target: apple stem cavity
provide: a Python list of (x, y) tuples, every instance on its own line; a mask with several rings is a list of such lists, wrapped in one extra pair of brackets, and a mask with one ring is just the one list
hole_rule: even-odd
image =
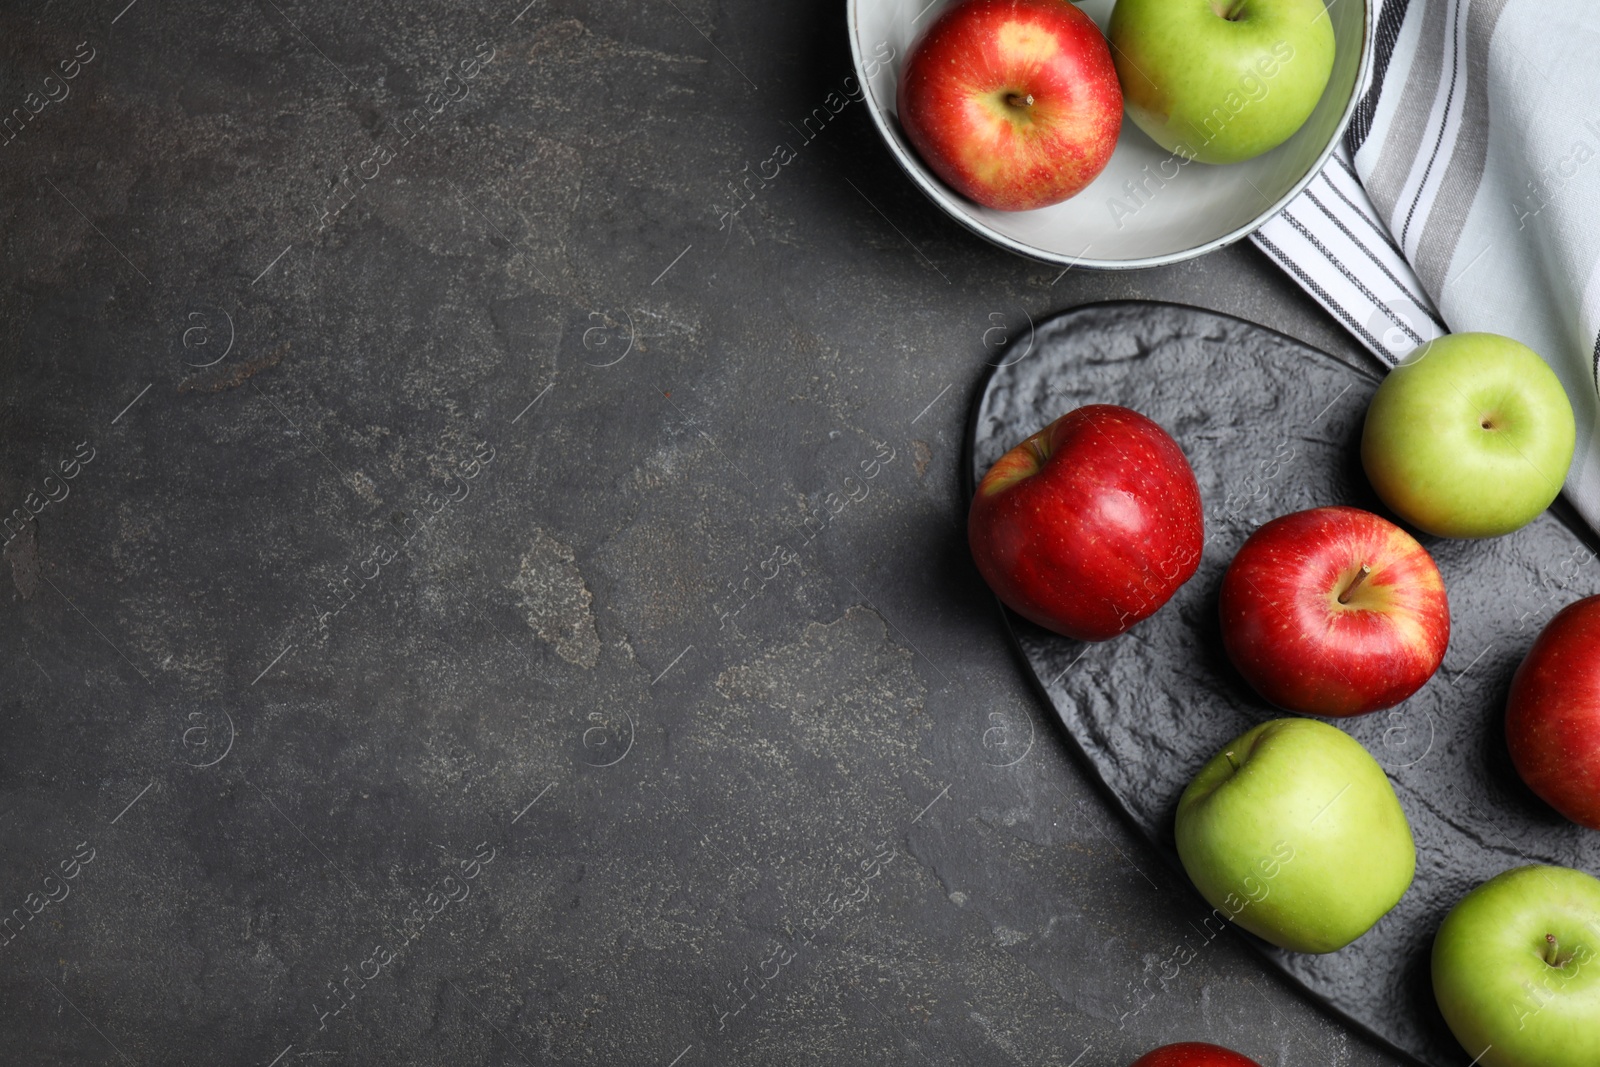
[(1242, 16), (1246, 0), (1213, 0), (1212, 8), (1216, 15), (1229, 21), (1238, 21)]
[(1337, 597), (1338, 603), (1347, 605), (1353, 592), (1367, 579), (1371, 572), (1370, 566), (1363, 563), (1359, 571), (1349, 584)]

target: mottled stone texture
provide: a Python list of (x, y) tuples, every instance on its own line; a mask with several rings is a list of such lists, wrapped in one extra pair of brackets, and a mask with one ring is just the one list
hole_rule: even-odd
[[(1138, 991), (1203, 912), (1102, 798), (1035, 697), (965, 553), (959, 453), (967, 408), (1003, 334), (1062, 307), (1116, 295), (1175, 299), (1240, 314), (1359, 360), (1336, 326), (1248, 246), (1140, 275), (1065, 273), (995, 251), (946, 221), (898, 174), (855, 103), (808, 141), (791, 127), (849, 75), (841, 5), (691, 0), (316, 4), (301, 0), (48, 0), (0, 10), (0, 109), (18, 133), (0, 146), (0, 513), (37, 512), (7, 543), (0, 639), (0, 918), (0, 1062), (38, 1064), (1006, 1063), (1121, 1067), (1150, 1045), (1195, 1036), (1234, 1045), (1266, 1064), (1392, 1064), (1286, 986), (1231, 937), (1217, 940), (1143, 1012)], [(769, 182), (746, 181), (783, 141), (795, 155)]]

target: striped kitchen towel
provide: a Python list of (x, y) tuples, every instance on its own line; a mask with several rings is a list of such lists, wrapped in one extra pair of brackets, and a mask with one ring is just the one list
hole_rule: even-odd
[(1255, 234), (1256, 243), (1388, 366), (1441, 331), (1489, 331), (1513, 337), (1540, 353), (1560, 376), (1572, 401), (1578, 424), (1578, 447), (1565, 492), (1591, 526), (1600, 529), (1600, 79), (1600, 5), (1590, 0), (1379, 0), (1372, 84), (1364, 90), (1343, 147), (1299, 198)]

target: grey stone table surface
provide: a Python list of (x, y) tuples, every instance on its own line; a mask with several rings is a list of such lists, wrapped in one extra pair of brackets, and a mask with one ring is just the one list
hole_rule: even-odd
[[(301, 0), (45, 0), (0, 11), (1, 511), (6, 514), (0, 766), (0, 1063), (37, 1064), (1005, 1064), (1120, 1067), (1160, 1042), (1206, 1038), (1275, 1065), (1396, 1063), (1289, 988), (1232, 936), (1202, 939), (1203, 905), (1108, 806), (1031, 690), (965, 550), (960, 448), (968, 407), (1000, 342), (1051, 311), (1109, 297), (1177, 300), (1239, 315), (1358, 360), (1338, 326), (1248, 245), (1159, 271), (1067, 274), (993, 250), (941, 217), (895, 169), (852, 91), (841, 4), (562, 0), (317, 4)], [(1159, 967), (1187, 940), (1197, 957), (1175, 977)]]

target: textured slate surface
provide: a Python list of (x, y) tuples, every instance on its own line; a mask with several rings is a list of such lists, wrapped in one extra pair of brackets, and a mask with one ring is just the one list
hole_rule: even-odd
[[(9, 514), (85, 440), (97, 454), (5, 549), (0, 574), (0, 916), (12, 914), (85, 841), (95, 857), (0, 953), (0, 1063), (294, 1065), (847, 1063), (1123, 1067), (1154, 1044), (1203, 1036), (1274, 1066), (1389, 1067), (1395, 1058), (1338, 1023), (1229, 936), (1214, 940), (1153, 1005), (1145, 992), (1206, 912), (1098, 793), (1023, 675), (965, 552), (962, 441), (972, 395), (1004, 339), (1054, 310), (1091, 300), (1152, 295), (1226, 309), (1359, 359), (1343, 330), (1250, 246), (1136, 275), (1065, 274), (997, 252), (942, 218), (896, 170), (850, 90), (842, 5), (674, 0), (337, 0), (28, 0), (0, 5), (0, 105), (16, 108), (88, 40), (97, 56), (0, 151), (0, 514)], [(417, 137), (396, 130), (484, 43), (495, 55)], [(780, 139), (797, 153), (769, 182), (758, 178)], [(895, 457), (862, 483), (881, 442)]]
[[(1206, 506), (1207, 541), (1199, 571), (1160, 612), (1117, 640), (1091, 645), (1060, 637), (1007, 613), (1013, 636), (1072, 738), (1127, 815), (1177, 867), (1171, 828), (1178, 797), (1198, 768), (1236, 734), (1281, 713), (1260, 700), (1228, 663), (1217, 634), (1216, 603), (1222, 576), (1237, 547), (1258, 525), (1281, 514), (1338, 502), (1383, 511), (1364, 479), (1357, 450), (1365, 408), (1379, 379), (1370, 369), (1342, 362), (1282, 335), (1223, 315), (1172, 305), (1132, 302), (1075, 309), (1049, 320), (1008, 348), (973, 411), (971, 476), (976, 479), (1007, 449), (1063, 412), (1086, 403), (1118, 402), (1151, 416), (1171, 432), (1192, 461)], [(1549, 513), (1515, 535), (1480, 543), (1421, 537), (1441, 569), (1451, 606), (1452, 635), (1444, 666), (1422, 691), (1395, 709), (1339, 723), (1370, 750), (1390, 775), (1413, 828), (1419, 853), (1416, 881), (1397, 907), (1354, 945), (1324, 957), (1287, 953), (1257, 941), (1266, 958), (1351, 1020), (1432, 1067), (1453, 1067), (1466, 1061), (1434, 1008), (1426, 965), (1433, 934), (1448, 909), (1473, 887), (1505, 869), (1533, 861), (1593, 870), (1600, 866), (1600, 838), (1567, 822), (1533, 797), (1510, 768), (1502, 737), (1504, 697), (1512, 674), (1542, 623), (1564, 604), (1600, 590), (1600, 569), (1589, 546), (1564, 521)]]

